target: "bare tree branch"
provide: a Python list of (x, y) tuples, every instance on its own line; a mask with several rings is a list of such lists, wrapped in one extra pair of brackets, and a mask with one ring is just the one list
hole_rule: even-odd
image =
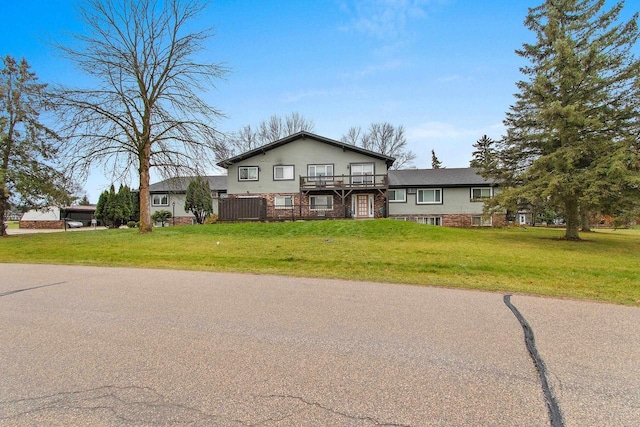
[(359, 146), (365, 149), (387, 155), (396, 159), (393, 165), (393, 169), (399, 169), (411, 166), (416, 157), (415, 153), (406, 149), (407, 142), (404, 127), (401, 125), (396, 128), (391, 124), (387, 122), (381, 123), (372, 123), (367, 131), (362, 134), (361, 127), (351, 127), (347, 133), (341, 139), (341, 141), (350, 144)]

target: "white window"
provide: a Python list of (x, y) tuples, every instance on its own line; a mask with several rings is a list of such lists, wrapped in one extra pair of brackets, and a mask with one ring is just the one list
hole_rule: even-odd
[(294, 165), (279, 165), (274, 167), (273, 172), (273, 180), (294, 180)]
[(324, 165), (308, 165), (308, 176), (316, 180), (322, 180), (333, 179), (334, 171), (332, 164), (328, 164)]
[(442, 189), (418, 189), (417, 192), (417, 204), (442, 204)]
[(256, 166), (248, 166), (246, 167), (239, 167), (238, 170), (238, 177), (239, 181), (257, 181), (258, 179), (258, 167)]
[(389, 202), (406, 202), (406, 190), (404, 189), (389, 189), (388, 192), (388, 198)]
[(490, 217), (486, 218), (482, 216), (472, 216), (471, 221), (471, 225), (474, 226), (491, 226), (492, 224), (492, 218)]
[(351, 184), (369, 184), (373, 183), (374, 165), (373, 163), (367, 163), (365, 164), (351, 164), (350, 167), (352, 177), (351, 178)]
[(422, 224), (440, 226), (442, 225), (442, 218), (440, 217), (416, 217), (416, 222)]
[(274, 199), (274, 203), (275, 209), (291, 209), (293, 206), (293, 196), (276, 196)]
[(492, 188), (488, 187), (490, 188), (472, 188), (471, 191), (471, 200), (474, 201), (481, 201), (485, 199), (488, 199), (492, 197)]
[(168, 206), (169, 204), (168, 199), (168, 195), (166, 194), (154, 194), (152, 197), (152, 206)]
[(333, 210), (333, 196), (310, 196), (310, 210), (314, 211), (317, 210), (319, 211), (324, 210)]

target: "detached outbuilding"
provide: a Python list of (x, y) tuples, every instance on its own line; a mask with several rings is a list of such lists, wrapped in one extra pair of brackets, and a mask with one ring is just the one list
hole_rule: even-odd
[(22, 215), (19, 222), (19, 227), (23, 229), (63, 229), (65, 219), (82, 222), (83, 226), (90, 226), (91, 222), (95, 215), (96, 205), (87, 205), (85, 206), (49, 207), (29, 210)]

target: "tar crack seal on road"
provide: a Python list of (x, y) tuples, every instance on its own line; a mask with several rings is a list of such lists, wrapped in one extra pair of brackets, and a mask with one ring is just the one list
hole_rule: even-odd
[(66, 283), (67, 282), (57, 282), (59, 283), (54, 283), (43, 285), (26, 288), (9, 291), (1, 293), (0, 292), (0, 297), (2, 297), (10, 295), (21, 292), (38, 289), (46, 287), (54, 286)]
[(331, 413), (335, 415), (353, 420), (359, 420), (371, 423), (377, 426), (396, 427), (411, 427), (408, 425), (395, 423), (393, 422), (385, 422), (369, 416), (360, 416), (352, 415), (329, 408), (317, 402), (309, 401), (299, 396), (287, 395), (269, 395), (267, 396), (258, 396), (265, 398), (276, 399), (274, 398), (293, 400), (301, 403), (309, 407), (314, 407)]
[(551, 427), (564, 427), (564, 420), (558, 403), (548, 383), (546, 367), (536, 348), (535, 340), (533, 330), (524, 317), (519, 311), (511, 302), (511, 295), (504, 295), (504, 302), (513, 313), (523, 328), (525, 343), (528, 351), (539, 374), (542, 388), (549, 415)]

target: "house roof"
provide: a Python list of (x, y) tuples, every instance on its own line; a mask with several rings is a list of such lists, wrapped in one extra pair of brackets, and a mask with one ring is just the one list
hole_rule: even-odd
[(495, 180), (485, 179), (479, 174), (479, 170), (475, 168), (442, 168), (440, 169), (422, 169), (390, 170), (388, 173), (390, 187), (458, 187), (474, 185), (482, 186), (493, 185), (498, 185)]
[[(149, 193), (166, 192), (186, 192), (188, 185), (196, 176), (187, 176), (185, 177), (174, 177), (149, 185)], [(211, 190), (216, 191), (227, 190), (227, 176), (203, 176), (209, 183)]]
[(389, 167), (395, 162), (395, 158), (358, 147), (354, 145), (319, 136), (305, 131), (302, 131), (281, 139), (235, 156), (217, 163), (218, 166), (226, 168), (233, 164), (257, 155), (300, 139), (311, 139), (347, 150), (362, 154), (385, 161)]
[(96, 211), (96, 206), (95, 204), (91, 204), (89, 205), (81, 205), (67, 206), (61, 207), (61, 210), (68, 212), (86, 212), (91, 213)]

